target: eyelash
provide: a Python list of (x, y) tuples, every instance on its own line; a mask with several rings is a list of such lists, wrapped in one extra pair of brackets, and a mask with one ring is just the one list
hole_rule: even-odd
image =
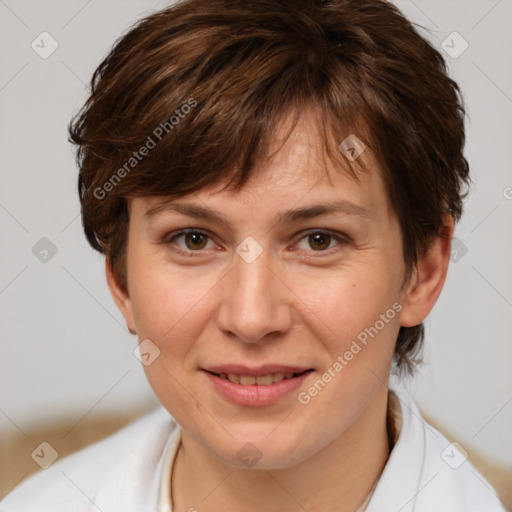
[[(313, 229), (302, 233), (302, 235), (297, 241), (297, 243), (311, 235), (317, 234), (328, 235), (339, 244), (329, 249), (316, 251), (312, 250), (298, 250), (308, 253), (317, 253), (315, 256), (308, 254), (308, 257), (321, 257), (322, 255), (331, 254), (333, 249), (340, 246), (349, 243), (349, 238), (345, 235), (335, 233), (329, 230)], [(164, 237), (163, 242), (166, 245), (171, 245), (175, 239), (181, 236), (193, 233), (195, 234), (199, 234), (206, 237), (210, 240), (213, 240), (210, 234), (200, 229), (192, 228), (187, 228), (171, 234)], [(184, 249), (180, 247), (176, 246), (172, 249), (181, 254), (192, 257), (201, 257), (204, 250), (196, 250), (198, 251)]]

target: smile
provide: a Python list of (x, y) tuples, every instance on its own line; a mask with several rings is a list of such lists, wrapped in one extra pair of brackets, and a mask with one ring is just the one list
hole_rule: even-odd
[(225, 373), (219, 374), (209, 371), (203, 370), (203, 374), (205, 374), (216, 392), (224, 399), (239, 406), (266, 406), (274, 404), (289, 396), (293, 396), (293, 392), (298, 389), (314, 370), (310, 369), (299, 373), (274, 373), (256, 376)]
[(240, 385), (254, 385), (263, 386), (270, 385), (274, 383), (293, 378), (294, 378), (306, 372), (296, 373), (289, 372), (285, 373), (276, 373), (260, 376), (242, 375), (230, 373), (213, 374), (221, 378)]

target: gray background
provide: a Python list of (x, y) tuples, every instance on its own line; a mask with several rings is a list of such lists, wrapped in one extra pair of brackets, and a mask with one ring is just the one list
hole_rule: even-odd
[[(134, 355), (137, 339), (129, 334), (109, 294), (104, 278), (103, 259), (89, 248), (81, 231), (76, 184), (77, 173), (66, 130), (69, 119), (86, 98), (85, 85), (116, 38), (141, 16), (166, 5), (165, 1), (41, 1), (0, 0), (0, 35), (2, 54), (0, 73), (0, 152), (1, 156), (0, 223), (2, 238), (0, 257), (0, 432), (7, 435), (49, 423), (77, 423), (84, 417), (106, 412), (145, 411), (158, 404)], [(427, 36), (438, 48), (447, 47), (453, 56), (445, 54), (453, 77), (462, 86), (469, 113), (467, 153), (474, 183), (463, 220), (457, 228), (458, 248), (442, 295), (427, 323), (428, 339), (425, 348), (427, 366), (407, 385), (423, 410), (445, 428), (466, 450), (477, 449), (512, 469), (512, 343), (512, 266), (512, 175), (509, 162), (512, 143), (512, 30), (512, 0), (447, 1), (407, 0), (396, 2), (409, 18), (429, 29)], [(45, 30), (58, 42), (58, 49), (45, 60), (30, 47)], [(58, 251), (41, 262), (47, 242), (39, 240), (46, 236)], [(463, 49), (464, 39), (469, 46), (460, 56), (452, 57)]]

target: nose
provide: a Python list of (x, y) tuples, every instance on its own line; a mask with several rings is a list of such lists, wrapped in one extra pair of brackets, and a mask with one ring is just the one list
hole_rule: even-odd
[(223, 280), (222, 301), (218, 314), (218, 325), (226, 334), (246, 343), (255, 343), (263, 339), (269, 339), (290, 329), (292, 321), (291, 304), (290, 300), (292, 293), (283, 282), (284, 280), (279, 274), (276, 264), (272, 267), (268, 255), (268, 251), (264, 251), (256, 260), (249, 263), (235, 253), (233, 266)]

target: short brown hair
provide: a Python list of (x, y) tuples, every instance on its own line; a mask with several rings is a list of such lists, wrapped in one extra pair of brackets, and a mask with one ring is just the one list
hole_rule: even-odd
[[(185, 0), (141, 20), (120, 39), (93, 74), (90, 97), (69, 126), (70, 141), (78, 146), (79, 186), (83, 225), (88, 242), (110, 260), (119, 283), (126, 291), (125, 252), (129, 219), (127, 198), (160, 195), (179, 197), (231, 177), (235, 189), (241, 188), (254, 173), (255, 165), (264, 161), (274, 131), (287, 112), (298, 114), (310, 105), (318, 112), (318, 126), (324, 136), (326, 154), (344, 164), (338, 144), (352, 131), (373, 151), (383, 171), (388, 197), (401, 225), (405, 261), (409, 273), (434, 236), (439, 236), (444, 214), (450, 214), (457, 222), (462, 212), (463, 187), (469, 183), (468, 164), (463, 155), (465, 113), (458, 85), (448, 77), (444, 60), (391, 3), (379, 0), (214, 0)], [(397, 369), (412, 369), (425, 333), (422, 325), (400, 329), (395, 351)], [(345, 159), (344, 169), (355, 170)]]

